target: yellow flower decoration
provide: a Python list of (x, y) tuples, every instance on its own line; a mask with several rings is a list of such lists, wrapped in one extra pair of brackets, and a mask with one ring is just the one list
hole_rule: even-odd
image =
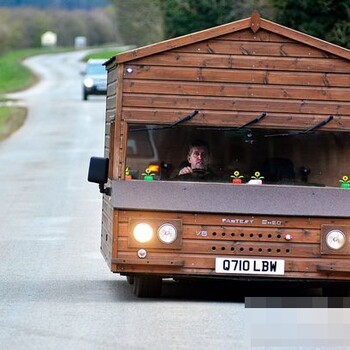
[(256, 171), (252, 177), (250, 178), (255, 179), (259, 180), (257, 179), (261, 180), (259, 179), (264, 179), (264, 176), (261, 175), (259, 171)]
[(236, 179), (240, 179), (244, 177), (243, 175), (240, 175), (240, 172), (236, 170), (237, 171), (234, 171), (233, 175), (230, 176), (231, 178)]

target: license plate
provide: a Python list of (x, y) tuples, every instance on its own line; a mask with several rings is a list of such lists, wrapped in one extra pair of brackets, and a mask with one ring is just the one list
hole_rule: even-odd
[(215, 273), (238, 274), (242, 274), (265, 275), (284, 275), (284, 267), (285, 263), (284, 260), (260, 259), (231, 258), (225, 258), (217, 257), (215, 264)]

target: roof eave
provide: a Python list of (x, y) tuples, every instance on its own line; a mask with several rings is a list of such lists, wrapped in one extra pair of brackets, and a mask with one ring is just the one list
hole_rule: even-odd
[(336, 45), (315, 37), (309, 35), (295, 30), (278, 24), (265, 19), (260, 19), (260, 28), (262, 28), (269, 31), (303, 43), (324, 51), (326, 51), (333, 54), (344, 58), (350, 60), (350, 50), (340, 46)]
[(170, 39), (157, 43), (138, 48), (119, 54), (113, 58), (117, 64), (140, 58), (165, 51), (177, 48), (186, 45), (202, 41), (208, 39), (227, 34), (244, 29), (250, 27), (250, 17), (241, 20), (225, 24), (197, 32)]

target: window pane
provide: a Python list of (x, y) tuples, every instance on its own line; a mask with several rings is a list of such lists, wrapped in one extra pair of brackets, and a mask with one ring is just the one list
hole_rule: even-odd
[[(295, 135), (286, 135), (289, 131), (256, 129), (246, 130), (224, 130), (187, 126), (179, 126), (175, 128), (157, 130), (155, 125), (129, 125), (128, 138), (128, 147), (126, 164), (135, 179), (144, 179), (149, 164), (158, 165), (152, 167), (149, 173), (154, 179), (171, 180), (197, 181), (198, 179), (176, 177), (183, 165), (188, 165), (188, 153), (191, 142), (199, 139), (207, 142), (210, 150), (209, 159), (209, 168), (215, 175), (215, 179), (206, 179), (202, 181), (232, 182), (233, 177), (241, 178), (243, 183), (249, 183), (253, 178), (262, 177), (263, 184), (280, 185), (327, 186), (340, 187), (343, 176), (350, 174), (349, 156), (350, 146), (350, 138), (346, 133), (318, 132)], [(278, 137), (274, 134), (283, 134)]]

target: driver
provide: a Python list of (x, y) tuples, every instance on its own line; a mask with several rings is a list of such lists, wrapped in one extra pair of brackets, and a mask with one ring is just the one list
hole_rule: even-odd
[(189, 151), (187, 156), (187, 160), (189, 164), (180, 169), (178, 175), (192, 174), (194, 172), (201, 172), (203, 173), (209, 171), (208, 167), (209, 163), (209, 148), (208, 144), (204, 141), (200, 140), (197, 140), (191, 144), (189, 148)]

